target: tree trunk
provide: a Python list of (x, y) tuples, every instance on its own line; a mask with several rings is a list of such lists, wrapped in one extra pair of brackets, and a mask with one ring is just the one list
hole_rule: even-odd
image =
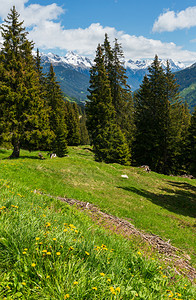
[(20, 143), (18, 139), (13, 138), (12, 140), (12, 144), (14, 148), (12, 153), (10, 157), (8, 158), (19, 158), (20, 150)]

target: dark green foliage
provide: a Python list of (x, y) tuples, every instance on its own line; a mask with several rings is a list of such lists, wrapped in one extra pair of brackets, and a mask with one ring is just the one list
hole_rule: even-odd
[(178, 160), (181, 153), (181, 143), (184, 138), (183, 135), (186, 135), (183, 122), (187, 123), (183, 117), (183, 106), (179, 100), (179, 95), (178, 86), (168, 64), (165, 73), (161, 66), (156, 55), (154, 61), (149, 70), (149, 75), (144, 77), (144, 79), (140, 89), (135, 95), (135, 115), (137, 132), (136, 130), (136, 139), (134, 145), (134, 157), (137, 164), (148, 164), (152, 170), (166, 174), (179, 172), (181, 167), (179, 165)]
[(65, 104), (63, 98), (62, 92), (58, 83), (57, 83), (55, 74), (53, 68), (52, 64), (50, 67), (50, 71), (47, 77), (47, 102), (50, 109), (50, 127), (52, 131), (53, 131), (55, 135), (55, 139), (52, 142), (51, 146), (51, 150), (57, 154), (57, 156), (62, 157), (66, 155), (67, 151), (67, 128), (65, 120)]
[(176, 145), (177, 159), (175, 163), (176, 163), (177, 168), (180, 172), (181, 173), (186, 173), (189, 171), (190, 159), (189, 134), (189, 130), (191, 118), (188, 107), (188, 105), (185, 101), (185, 104), (181, 104), (179, 108), (180, 115), (177, 115), (176, 120), (174, 120), (176, 126), (178, 123), (178, 131), (175, 136), (178, 136), (178, 144)]
[(24, 22), (19, 22), (19, 15), (16, 11), (15, 6), (8, 15), (7, 19), (1, 27), (3, 40), (3, 47), (0, 54), (0, 115), (1, 121), (0, 132), (1, 140), (11, 141), (14, 150), (11, 157), (19, 157), (20, 149), (22, 147), (30, 150), (38, 148), (41, 142), (47, 143), (51, 140), (52, 136), (49, 126), (48, 111), (45, 105), (44, 101), (40, 95), (40, 82), (36, 71), (35, 62), (32, 53), (33, 44), (27, 40), (27, 33), (22, 26)]
[(88, 101), (86, 106), (87, 112), (87, 125), (89, 133), (93, 143), (96, 138), (98, 134), (98, 128), (113, 121), (115, 117), (115, 111), (112, 102), (110, 83), (108, 79), (104, 65), (104, 59), (101, 46), (99, 44), (97, 51), (95, 61), (95, 65), (91, 69), (90, 85), (89, 90), (90, 94), (88, 97), (89, 101)]
[(135, 126), (134, 128), (133, 109), (133, 101), (130, 87), (127, 83), (128, 78), (126, 75), (126, 70), (124, 66), (124, 57), (121, 45), (118, 42), (115, 38), (114, 48), (112, 49), (108, 40), (108, 37), (106, 33), (103, 46), (104, 52), (104, 63), (110, 84), (111, 90), (112, 101), (116, 114), (115, 113), (116, 122), (121, 129), (125, 136), (131, 152), (131, 150), (134, 132)]
[(110, 82), (107, 75), (106, 69), (104, 63), (104, 57), (102, 47), (98, 44), (95, 61), (95, 65), (91, 68), (90, 86), (89, 90), (90, 94), (88, 97), (89, 101), (87, 104), (87, 125), (91, 140), (94, 148), (95, 154), (95, 158), (99, 161), (111, 162), (115, 162), (123, 164), (128, 164), (130, 157), (126, 140), (118, 124), (116, 124), (116, 113), (112, 101)]
[(79, 117), (80, 121), (79, 125), (80, 129), (80, 144), (83, 145), (89, 145), (90, 141), (89, 140), (89, 136), (86, 124), (87, 117), (86, 119), (86, 114), (85, 110), (82, 110), (79, 106)]
[(189, 129), (188, 143), (189, 147), (189, 159), (190, 157), (189, 163), (189, 167), (190, 173), (196, 177), (196, 108), (195, 108), (192, 116), (191, 117), (191, 121)]
[(148, 159), (151, 157), (151, 153), (153, 145), (153, 137), (155, 133), (156, 128), (154, 128), (154, 120), (151, 116), (152, 112), (151, 113), (150, 98), (150, 85), (149, 80), (147, 76), (144, 76), (143, 82), (140, 88), (134, 97), (135, 101), (135, 113), (136, 129), (137, 127), (136, 134), (136, 140), (134, 144), (134, 158), (137, 163), (138, 164), (142, 165), (147, 164), (147, 160), (150, 166), (152, 162)]
[(105, 126), (101, 127), (98, 128), (98, 133), (94, 143), (95, 159), (98, 161), (103, 161), (107, 163), (117, 163), (125, 165), (130, 165), (130, 154), (128, 145), (127, 145), (125, 136), (123, 134), (117, 124), (110, 123)]
[(65, 119), (67, 127), (68, 132), (67, 137), (68, 145), (71, 146), (76, 146), (80, 144), (80, 134), (79, 121), (80, 123), (79, 117), (79, 113), (77, 105), (74, 101), (73, 103), (67, 101), (65, 103)]

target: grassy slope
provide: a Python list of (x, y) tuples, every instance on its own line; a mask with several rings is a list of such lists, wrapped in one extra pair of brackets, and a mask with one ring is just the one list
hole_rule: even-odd
[[(132, 219), (134, 224), (137, 228), (157, 234), (166, 239), (170, 239), (172, 244), (184, 250), (193, 257), (193, 252), (195, 247), (193, 238), (194, 230), (194, 218), (193, 220), (196, 181), (175, 177), (165, 176), (153, 173), (145, 173), (142, 169), (122, 166), (115, 164), (110, 164), (98, 163), (93, 160), (92, 152), (84, 147), (70, 149), (69, 157), (61, 159), (57, 158), (53, 160), (47, 159), (42, 161), (37, 158), (37, 153), (30, 153), (22, 151), (20, 160), (10, 160), (4, 159), (10, 155), (8, 151), (0, 151), (1, 187), (0, 193), (6, 188), (7, 194), (4, 193), (1, 199), (1, 206), (6, 201), (9, 194), (15, 202), (25, 204), (20, 195), (24, 193), (28, 209), (31, 201), (39, 201), (39, 197), (31, 192), (36, 189), (53, 195), (64, 196), (93, 203), (100, 207), (103, 210), (120, 217)], [(85, 232), (85, 221), (81, 215), (80, 216), (69, 213), (69, 222), (83, 224), (83, 235), (89, 236), (89, 231)], [(39, 217), (44, 215), (41, 212), (37, 215), (28, 215), (28, 221), (32, 218), (34, 221), (43, 222)], [(40, 197), (40, 209), (46, 209), (48, 206), (47, 200)], [(35, 232), (28, 234), (35, 237), (40, 225), (36, 225)], [(13, 191), (18, 191), (18, 195), (19, 201), (12, 196)], [(126, 180), (119, 176), (126, 173), (130, 178)], [(92, 236), (92, 239), (100, 240), (100, 231), (97, 236)], [(92, 245), (85, 246), (87, 250), (92, 251)], [(124, 245), (124, 251), (131, 247)], [(58, 299), (62, 299), (62, 295), (60, 291)], [(150, 296), (144, 296), (145, 299), (151, 299)], [(63, 211), (62, 204), (58, 211)], [(80, 293), (84, 293), (85, 288), (84, 286)], [(17, 229), (19, 232), (20, 225), (20, 221)], [(55, 216), (50, 216), (50, 218), (58, 218)], [(105, 237), (102, 240), (103, 244), (106, 239)], [(88, 225), (89, 229), (93, 225)], [(119, 245), (123, 245), (122, 240)], [(60, 216), (62, 219), (66, 217)]]
[[(14, 161), (4, 160), (1, 161), (1, 167), (5, 170), (4, 177), (13, 181), (20, 182), (32, 189), (38, 189), (55, 196), (63, 196), (93, 203), (98, 206), (103, 210), (119, 217), (130, 218), (136, 227), (161, 236), (163, 238), (171, 240), (171, 243), (180, 248), (185, 250), (189, 253), (193, 253), (195, 242), (192, 238), (195, 228), (194, 214), (196, 210), (196, 180), (192, 180), (176, 177), (166, 176), (154, 173), (146, 173), (140, 168), (125, 167), (117, 164), (110, 164), (98, 163), (94, 161), (92, 153), (85, 147), (70, 149), (69, 157), (61, 159), (57, 158), (53, 160), (49, 159), (42, 161), (38, 159), (35, 153), (22, 152), (21, 157), (11, 169), (9, 166)], [(122, 174), (127, 174), (129, 179), (120, 178)], [(9, 153), (5, 153), (0, 156), (5, 158)], [(6, 172), (6, 168), (9, 168), (9, 173), (7, 178)]]

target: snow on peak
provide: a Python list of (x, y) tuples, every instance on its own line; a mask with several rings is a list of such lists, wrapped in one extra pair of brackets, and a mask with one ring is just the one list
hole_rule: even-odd
[(92, 64), (90, 60), (90, 59), (87, 58), (79, 55), (71, 51), (69, 51), (62, 59), (67, 63), (78, 67), (89, 68), (93, 65)]
[[(60, 56), (56, 54), (52, 53), (45, 54), (43, 53), (40, 54), (43, 62), (46, 62), (51, 63), (54, 65), (59, 65), (59, 64), (72, 67), (75, 68), (86, 69), (90, 69), (94, 63), (88, 58), (77, 54), (72, 51), (68, 51), (65, 56)], [(136, 72), (136, 71), (141, 70), (147, 70), (149, 66), (153, 63), (153, 59), (149, 59), (133, 60), (129, 59), (128, 61), (125, 61), (125, 67), (131, 69)], [(177, 71), (185, 68), (186, 67), (183, 63), (179, 62), (176, 62), (171, 59), (169, 59), (170, 67), (172, 71)], [(164, 69), (167, 65), (167, 60), (163, 59), (159, 59), (160, 63)]]
[(71, 51), (64, 56), (60, 56), (52, 53), (44, 54), (42, 52), (41, 57), (44, 62), (48, 62), (53, 64), (56, 65), (60, 64), (69, 65), (76, 67), (78, 67), (84, 69), (89, 69), (92, 65), (91, 61), (87, 58), (79, 55)]
[[(127, 61), (125, 65), (126, 65), (126, 68), (129, 68), (136, 71), (136, 70), (147, 69), (153, 63), (153, 59), (139, 60), (135, 60), (135, 61), (130, 59), (130, 60)], [(185, 66), (184, 64), (180, 62), (176, 62), (171, 59), (169, 59), (170, 67), (172, 71), (175, 71), (180, 70), (185, 68)], [(159, 59), (160, 62), (163, 68), (166, 68), (167, 64), (167, 60), (161, 59)]]

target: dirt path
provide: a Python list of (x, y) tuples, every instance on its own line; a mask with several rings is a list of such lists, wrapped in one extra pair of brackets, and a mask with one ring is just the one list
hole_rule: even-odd
[[(196, 277), (196, 270), (191, 266), (189, 262), (191, 258), (181, 250), (171, 245), (169, 241), (165, 241), (157, 235), (151, 234), (146, 233), (135, 228), (133, 224), (128, 221), (111, 215), (103, 212), (95, 206), (89, 203), (73, 199), (58, 197), (54, 197), (48, 194), (47, 196), (58, 199), (63, 202), (65, 202), (72, 206), (74, 205), (81, 210), (85, 210), (92, 219), (94, 221), (98, 224), (118, 234), (120, 234), (127, 238), (134, 235), (140, 237), (144, 241), (151, 245), (153, 249), (158, 251), (159, 253), (163, 254), (163, 259), (167, 262), (172, 264), (176, 273), (180, 273), (186, 276), (193, 281)], [(33, 191), (39, 193), (39, 191)]]

